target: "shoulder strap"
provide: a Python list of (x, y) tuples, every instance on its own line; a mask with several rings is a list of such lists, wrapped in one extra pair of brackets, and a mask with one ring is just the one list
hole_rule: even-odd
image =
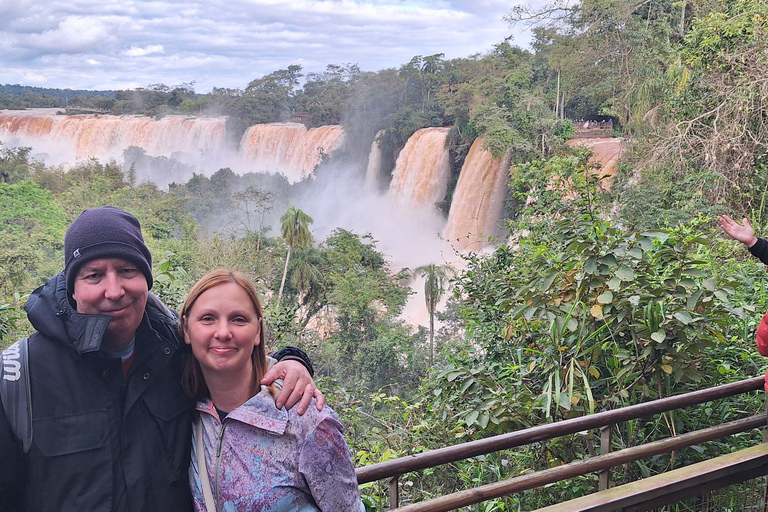
[(201, 486), (207, 512), (217, 512), (218, 508), (214, 500), (209, 478), (205, 456), (205, 449), (203, 439), (203, 427), (201, 418), (198, 414), (193, 427), (195, 434), (198, 468)]
[(7, 419), (15, 435), (21, 440), (24, 453), (29, 451), (32, 440), (32, 422), (31, 399), (29, 376), (28, 349), (28, 338), (23, 338), (7, 348), (2, 353), (2, 366), (0, 370), (1, 377), (0, 382), (0, 396)]

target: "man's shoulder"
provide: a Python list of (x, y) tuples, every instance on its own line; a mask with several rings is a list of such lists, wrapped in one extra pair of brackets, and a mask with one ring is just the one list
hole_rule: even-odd
[(178, 329), (178, 316), (176, 312), (167, 307), (158, 297), (150, 293), (147, 300), (145, 311), (151, 327), (162, 337), (169, 341), (179, 344), (180, 340)]

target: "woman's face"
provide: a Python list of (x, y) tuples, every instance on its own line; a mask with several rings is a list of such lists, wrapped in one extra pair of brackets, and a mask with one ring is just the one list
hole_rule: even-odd
[(261, 323), (252, 302), (245, 290), (235, 283), (226, 283), (211, 288), (200, 295), (191, 308), (184, 324), (184, 341), (191, 346), (194, 356), (200, 364), (204, 376), (216, 373), (223, 374), (228, 373), (250, 375), (252, 370), (251, 354), (259, 342)]

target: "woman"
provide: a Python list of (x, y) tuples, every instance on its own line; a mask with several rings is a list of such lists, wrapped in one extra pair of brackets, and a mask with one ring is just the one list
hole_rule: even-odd
[[(184, 390), (197, 401), (199, 419), (196, 423), (189, 476), (196, 510), (212, 512), (257, 511), (269, 512), (296, 511), (363, 511), (353, 464), (336, 414), (327, 407), (321, 412), (311, 405), (302, 417), (293, 410), (276, 409), (272, 391), (258, 384), (267, 367), (262, 311), (255, 288), (244, 275), (220, 269), (211, 272), (192, 287), (182, 308), (180, 322), (185, 342), (190, 345), (194, 356), (185, 367)], [(210, 483), (212, 499), (205, 499), (206, 474)]]

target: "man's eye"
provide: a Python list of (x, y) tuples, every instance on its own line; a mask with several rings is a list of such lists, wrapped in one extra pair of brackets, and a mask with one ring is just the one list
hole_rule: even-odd
[(137, 274), (138, 273), (138, 269), (130, 268), (126, 268), (128, 269), (123, 269), (121, 270), (121, 274), (125, 276), (132, 276)]

